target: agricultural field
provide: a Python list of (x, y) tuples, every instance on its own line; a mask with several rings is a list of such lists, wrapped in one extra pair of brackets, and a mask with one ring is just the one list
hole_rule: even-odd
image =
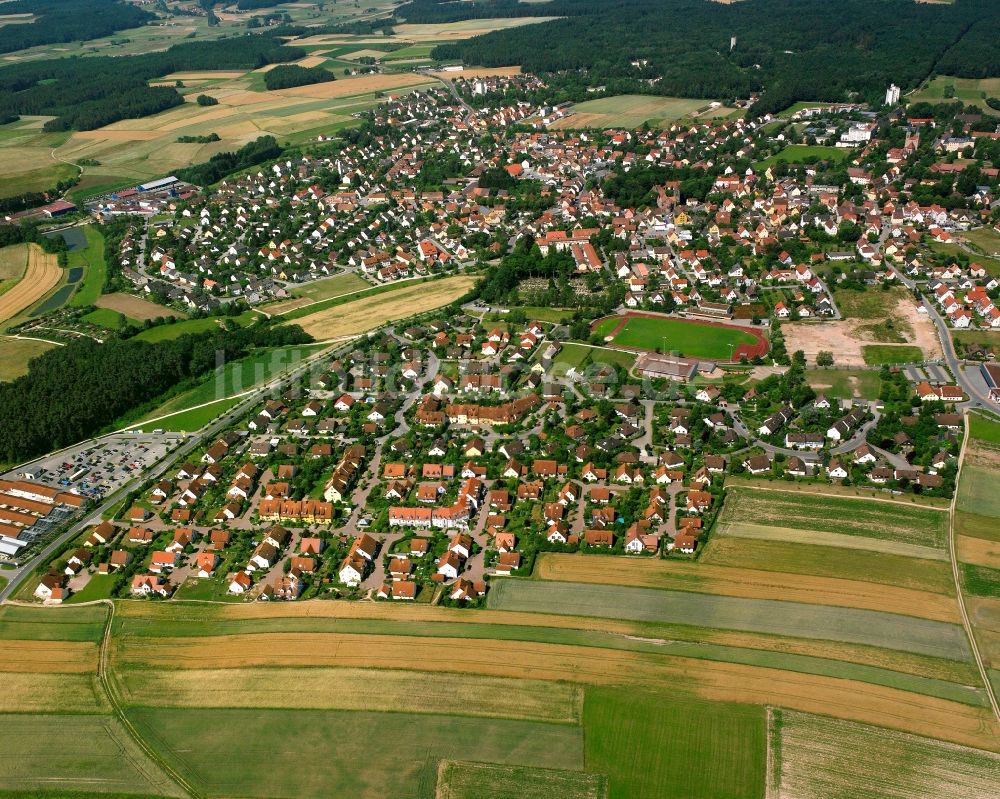
[(1000, 775), (1000, 756), (990, 752), (946, 744), (931, 739), (825, 717), (787, 711), (775, 711), (770, 730), (771, 747), (777, 754), (769, 780), (768, 796), (777, 799), (797, 799), (822, 796), (826, 799), (912, 799), (919, 797), (946, 796), (956, 799), (975, 799), (995, 795)]
[(27, 244), (16, 244), (0, 248), (0, 295), (12, 288), (23, 278), (27, 265)]
[(800, 494), (790, 492), (731, 489), (728, 493), (720, 525), (738, 525), (744, 520), (752, 520), (754, 524), (830, 532), (845, 535), (861, 536), (943, 549), (946, 541), (948, 524), (947, 514), (938, 510), (904, 506), (867, 500)]
[(316, 281), (300, 286), (294, 287), (291, 292), (295, 297), (302, 297), (317, 301), (328, 299), (371, 287), (370, 283), (355, 273), (346, 273)]
[[(977, 105), (984, 110), (990, 111), (984, 102), (987, 97), (1000, 98), (1000, 79), (996, 78), (978, 79), (947, 76), (937, 76), (908, 98), (912, 102), (953, 102), (957, 99), (967, 104)], [(949, 86), (954, 90), (952, 98), (946, 97), (946, 90)]]
[[(405, 73), (345, 78), (342, 74), (332, 83), (274, 91), (254, 87), (255, 73), (208, 73), (168, 75), (171, 86), (175, 79), (184, 82), (185, 103), (151, 117), (122, 120), (99, 129), (69, 133), (45, 134), (37, 127), (26, 129), (16, 127), (22, 122), (0, 127), (0, 173), (16, 176), (4, 181), (3, 194), (51, 187), (59, 180), (81, 173), (81, 184), (71, 192), (73, 201), (124, 186), (130, 186), (192, 164), (201, 163), (220, 152), (232, 151), (263, 135), (274, 135), (281, 143), (299, 143), (360, 123), (352, 114), (376, 106), (384, 92), (403, 92), (433, 83), (430, 78)], [(221, 141), (202, 144), (177, 142), (179, 137), (207, 135), (216, 132)], [(203, 93), (217, 98), (220, 104), (209, 108), (198, 106), (194, 98)], [(90, 158), (96, 165), (74, 165)]]
[(36, 357), (58, 345), (46, 341), (35, 339), (23, 339), (4, 336), (0, 336), (0, 382), (12, 380), (28, 372), (28, 363), (32, 358)]
[(499, 582), (489, 594), (488, 606), (493, 610), (538, 611), (559, 614), (647, 621), (679, 621), (683, 619), (698, 619), (700, 624), (711, 627), (784, 636), (834, 640), (881, 647), (946, 659), (966, 660), (970, 652), (960, 625), (881, 612), (783, 601), (739, 598), (654, 589), (572, 583), (520, 582)]
[(136, 324), (137, 320), (130, 318), (123, 314), (107, 308), (98, 308), (81, 317), (82, 321), (102, 327), (106, 329), (115, 331), (120, 330), (127, 324)]
[(298, 318), (294, 322), (319, 341), (341, 336), (352, 335), (367, 331), (386, 323), (438, 308), (463, 296), (475, 284), (475, 276), (461, 275), (416, 285), (404, 286), (380, 294), (376, 297), (352, 301)]
[[(134, 708), (127, 713), (142, 735), (197, 788), (206, 794), (230, 796), (358, 797), (413, 796), (436, 783), (438, 761), (459, 759), (557, 769), (583, 769), (583, 730), (578, 726), (424, 713), (383, 713), (364, 710), (362, 702), (352, 711)], [(239, 730), (240, 747), (233, 747), (233, 730)], [(303, 768), (303, 753), (308, 753), (313, 765)], [(295, 745), (275, 746), (282, 739)]]
[(125, 316), (140, 323), (148, 319), (184, 316), (180, 312), (130, 294), (117, 292), (100, 296), (94, 303), (98, 308), (105, 309)]
[(446, 23), (428, 24), (399, 24), (392, 26), (396, 39), (410, 41), (415, 43), (449, 41), (469, 38), (494, 31), (551, 21), (557, 17), (538, 16), (534, 17), (486, 18)]
[(522, 799), (606, 799), (608, 792), (607, 778), (603, 775), (571, 771), (459, 761), (441, 761), (435, 795), (436, 799), (494, 799), (517, 796)]
[[(655, 125), (665, 126), (682, 117), (715, 116), (720, 108), (710, 108), (711, 100), (664, 97), (645, 95), (620, 95), (576, 103), (570, 107), (571, 114), (552, 125), (555, 129), (596, 128), (637, 128), (647, 121)], [(722, 112), (729, 113), (731, 109), (721, 108)]]
[(604, 337), (613, 336), (613, 345), (620, 347), (649, 350), (674, 351), (686, 356), (723, 360), (730, 360), (735, 348), (742, 346), (752, 347), (758, 343), (758, 339), (748, 332), (734, 328), (663, 317), (627, 316), (624, 320), (620, 317), (613, 317), (600, 321), (593, 331)]
[(610, 779), (610, 799), (637, 797), (689, 799), (693, 797), (728, 797), (732, 799), (755, 799), (762, 795), (765, 778), (766, 729), (763, 708), (723, 702), (707, 703), (674, 698), (664, 702), (652, 694), (588, 689), (584, 711), (588, 767), (607, 772)]
[(750, 599), (779, 600), (884, 611), (949, 622), (960, 622), (957, 605), (953, 598), (926, 592), (885, 586), (874, 593), (870, 582), (768, 571), (717, 566), (687, 561), (637, 560), (628, 556), (597, 559), (581, 555), (547, 553), (539, 555), (534, 575), (545, 581), (614, 585), (671, 590)]
[(852, 399), (859, 398), (874, 400), (878, 398), (881, 387), (881, 379), (878, 371), (859, 369), (811, 369), (806, 371), (806, 379), (810, 386), (819, 393), (823, 394), (829, 399)]
[(755, 164), (755, 169), (763, 169), (780, 162), (791, 164), (805, 164), (817, 161), (830, 161), (836, 164), (846, 160), (851, 151), (832, 146), (812, 145), (788, 145), (778, 153), (766, 159)]
[(16, 317), (41, 299), (58, 285), (64, 276), (64, 272), (59, 266), (56, 255), (46, 253), (36, 244), (28, 244), (27, 264), (23, 279), (0, 296), (0, 325)]

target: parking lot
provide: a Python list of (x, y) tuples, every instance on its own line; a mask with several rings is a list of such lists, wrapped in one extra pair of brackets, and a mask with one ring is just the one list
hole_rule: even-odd
[(13, 479), (30, 479), (89, 497), (98, 502), (140, 474), (181, 442), (180, 435), (152, 433), (148, 434), (117, 434), (93, 441), (86, 442), (18, 468), (4, 476)]

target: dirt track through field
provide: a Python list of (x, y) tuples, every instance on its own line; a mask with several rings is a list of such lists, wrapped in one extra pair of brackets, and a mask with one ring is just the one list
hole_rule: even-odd
[(343, 634), (253, 634), (188, 638), (157, 638), (118, 642), (114, 660), (138, 666), (205, 669), (265, 666), (342, 666), (356, 668), (411, 668), (439, 672), (564, 681), (597, 685), (632, 685), (639, 675), (645, 687), (656, 686), (709, 699), (781, 706), (889, 727), (995, 751), (1000, 750), (1000, 727), (988, 710), (885, 687), (850, 680), (787, 672), (769, 668), (581, 646), (502, 640), (479, 640)]
[(39, 300), (59, 283), (63, 273), (55, 254), (46, 254), (37, 244), (29, 244), (27, 266), (24, 278), (16, 285), (0, 297), (0, 324), (16, 316)]

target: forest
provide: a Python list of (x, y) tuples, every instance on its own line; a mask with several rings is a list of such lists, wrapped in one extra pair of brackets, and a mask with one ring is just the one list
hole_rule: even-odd
[(44, 125), (45, 131), (90, 130), (124, 118), (137, 118), (161, 111), (184, 102), (182, 97), (173, 87), (149, 87), (148, 81), (179, 70), (254, 69), (273, 63), (296, 60), (306, 55), (301, 48), (286, 46), (273, 35), (243, 35), (211, 42), (191, 42), (174, 45), (165, 51), (126, 57), (90, 56), (29, 61), (0, 68), (0, 108), (9, 113), (55, 116)]
[[(587, 86), (603, 85), (609, 93), (642, 93), (732, 100), (761, 93), (752, 111), (757, 114), (779, 110), (798, 100), (864, 100), (879, 104), (890, 81), (910, 89), (933, 73), (973, 77), (1000, 75), (1000, 5), (990, 0), (958, 0), (952, 5), (925, 4), (904, 0), (754, 0), (726, 5), (695, 0), (627, 0), (611, 5), (593, 0), (553, 0), (545, 6), (545, 14), (565, 16), (549, 22), (499, 31), (434, 48), (433, 57), (491, 67), (519, 64), (528, 71), (547, 74), (552, 85), (573, 100), (585, 99)], [(443, 21), (476, 17), (489, 7), (493, 16), (519, 16), (523, 8), (510, 8), (506, 0), (493, 4), (439, 3), (417, 0), (400, 7), (396, 13), (409, 21)]]
[(262, 136), (247, 144), (235, 152), (225, 152), (214, 155), (207, 162), (182, 169), (175, 172), (176, 176), (182, 180), (201, 186), (206, 186), (217, 182), (230, 174), (280, 156), (282, 150), (274, 136)]
[(48, 351), (30, 361), (28, 374), (0, 386), (0, 461), (18, 462), (90, 437), (136, 406), (152, 400), (178, 383), (210, 373), (217, 365), (217, 352), (223, 352), (227, 361), (237, 359), (256, 347), (293, 345), (312, 341), (298, 326), (273, 326), (266, 322), (244, 328), (182, 336), (174, 340), (157, 343), (112, 339), (103, 344), (85, 338)]
[(134, 4), (115, 0), (11, 0), (3, 4), (3, 14), (34, 14), (34, 21), (27, 24), (12, 24), (0, 26), (0, 53), (8, 53), (40, 45), (90, 40), (108, 36), (120, 30), (139, 27), (154, 19), (154, 15)]
[(268, 90), (274, 90), (334, 81), (335, 77), (331, 72), (318, 66), (307, 68), (292, 64), (287, 64), (276, 67), (264, 74), (265, 85)]

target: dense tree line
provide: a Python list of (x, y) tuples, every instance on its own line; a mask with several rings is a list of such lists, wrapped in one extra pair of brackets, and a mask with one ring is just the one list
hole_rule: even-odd
[[(571, 99), (585, 99), (587, 86), (604, 85), (608, 93), (630, 92), (729, 99), (763, 91), (753, 110), (757, 113), (778, 110), (798, 100), (846, 101), (852, 99), (880, 102), (890, 81), (909, 89), (933, 72), (973, 76), (1000, 75), (1000, 4), (986, 0), (958, 0), (952, 5), (917, 4), (907, 0), (795, 0), (764, 0), (726, 5), (695, 0), (623, 0), (616, 4), (551, 0), (544, 13), (563, 17), (543, 24), (503, 30), (434, 48), (433, 57), (485, 66), (521, 65), (528, 71), (547, 74), (550, 84)], [(516, 16), (526, 13), (523, 3), (509, 9), (506, 0), (490, 5), (418, 1), (399, 7), (398, 14), (410, 21), (444, 21), (479, 16), (483, 8), (491, 8), (491, 15)]]
[(30, 61), (0, 68), (0, 107), (7, 113), (56, 116), (45, 125), (45, 130), (92, 129), (120, 119), (139, 117), (160, 111), (183, 102), (183, 97), (172, 87), (149, 87), (150, 80), (181, 70), (236, 69), (255, 69), (269, 64), (295, 60), (306, 55), (301, 48), (287, 46), (271, 35), (247, 35), (211, 42), (188, 42), (175, 45), (165, 51), (130, 57), (82, 57)]
[(35, 18), (31, 23), (0, 25), (0, 53), (6, 53), (40, 45), (90, 40), (108, 36), (120, 30), (139, 27), (154, 19), (154, 15), (136, 5), (116, 0), (12, 0), (3, 5), (3, 14), (33, 14)]
[(331, 72), (318, 66), (307, 68), (292, 64), (278, 66), (266, 73), (264, 77), (265, 85), (268, 90), (275, 90), (334, 81), (335, 77)]
[(153, 343), (136, 340), (110, 340), (102, 345), (85, 338), (49, 351), (31, 361), (28, 374), (0, 386), (0, 460), (16, 462), (77, 442), (93, 435), (133, 408), (158, 396), (180, 382), (208, 374), (216, 367), (218, 353), (222, 352), (227, 360), (239, 358), (255, 347), (300, 344), (312, 339), (297, 326), (275, 326), (259, 323), (248, 328), (182, 336), (172, 341)]
[(283, 151), (273, 136), (262, 136), (251, 142), (234, 152), (225, 152), (214, 155), (206, 162), (176, 171), (175, 175), (182, 180), (201, 186), (210, 185), (233, 173), (278, 157)]

